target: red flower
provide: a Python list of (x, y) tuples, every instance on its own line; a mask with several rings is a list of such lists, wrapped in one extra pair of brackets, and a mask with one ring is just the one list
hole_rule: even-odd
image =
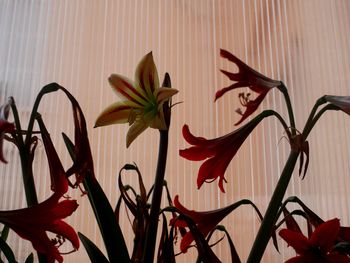
[(281, 82), (269, 78), (261, 74), (253, 69), (247, 65), (242, 61), (232, 54), (225, 50), (221, 49), (219, 54), (223, 57), (236, 64), (238, 68), (238, 73), (233, 73), (223, 70), (220, 71), (225, 74), (229, 79), (236, 82), (236, 83), (217, 91), (215, 96), (215, 100), (219, 99), (222, 96), (227, 92), (231, 90), (243, 87), (248, 87), (259, 95), (253, 100), (250, 99), (250, 94), (239, 93), (239, 97), (242, 105), (247, 108), (243, 114), (239, 108), (237, 112), (242, 115), (241, 119), (234, 125), (237, 125), (244, 121), (248, 117), (256, 110), (263, 100), (271, 88), (277, 87), (281, 85)]
[[(37, 205), (27, 208), (9, 211), (0, 211), (0, 222), (1, 222), (7, 225), (17, 233), (21, 237), (30, 241), (35, 249), (39, 252), (47, 255), (48, 262), (52, 263), (56, 260), (59, 262), (63, 262), (63, 258), (58, 251), (58, 247), (65, 239), (69, 239), (75, 249), (79, 249), (79, 241), (75, 230), (69, 225), (62, 220), (73, 213), (78, 206), (76, 200), (65, 200), (58, 202), (59, 197), (55, 192), (49, 199)], [(52, 240), (47, 235), (46, 231), (52, 232), (57, 234), (57, 238)]]
[(318, 226), (309, 238), (305, 237), (302, 233), (293, 231), (288, 229), (284, 229), (279, 232), (280, 236), (291, 246), (293, 247), (298, 255), (295, 257), (290, 259), (285, 263), (350, 263), (350, 258), (345, 255), (339, 254), (331, 251), (338, 237), (340, 226), (339, 219), (334, 219), (326, 222)]
[[(79, 239), (74, 229), (62, 220), (72, 214), (78, 207), (76, 200), (67, 200), (59, 201), (68, 190), (68, 181), (62, 165), (52, 142), (49, 134), (40, 117), (38, 121), (43, 141), (45, 148), (49, 166), (51, 179), (51, 188), (53, 192), (52, 196), (43, 202), (28, 208), (8, 211), (0, 211), (0, 222), (6, 224), (16, 232), (21, 237), (30, 241), (35, 249), (39, 252), (47, 255), (48, 262), (52, 263), (56, 260), (63, 263), (63, 259), (59, 252), (58, 248), (66, 239), (70, 240), (75, 250), (79, 248)], [(50, 239), (47, 235), (46, 231), (54, 233), (58, 236), (54, 239)]]
[(325, 97), (326, 101), (336, 106), (341, 110), (346, 113), (350, 115), (350, 96), (332, 96), (328, 95), (326, 96)]
[(10, 106), (10, 102), (8, 102), (6, 103), (0, 107), (0, 161), (6, 163), (8, 163), (7, 162), (4, 157), (3, 152), (3, 142), (5, 133), (9, 132), (13, 132), (15, 128), (13, 124), (7, 121), (7, 120), (9, 113)]
[(190, 133), (188, 126), (184, 125), (182, 130), (185, 140), (193, 146), (189, 148), (180, 151), (180, 156), (181, 156), (189, 160), (197, 161), (206, 160), (201, 166), (198, 173), (197, 182), (198, 189), (200, 188), (204, 182), (211, 182), (219, 178), (219, 187), (222, 192), (225, 192), (223, 185), (223, 181), (226, 181), (224, 174), (230, 162), (237, 152), (245, 140), (261, 120), (263, 118), (259, 118), (254, 121), (252, 121), (239, 129), (218, 138), (208, 140), (202, 137), (196, 137)]
[[(180, 203), (178, 199), (178, 195), (176, 195), (174, 201), (174, 206), (184, 214), (192, 219), (196, 225), (198, 229), (203, 235), (205, 237), (215, 228), (217, 224), (218, 224), (231, 212), (237, 207), (235, 206), (228, 206), (224, 208), (210, 211), (202, 212), (197, 212), (193, 210), (189, 210)], [(186, 253), (189, 246), (195, 240), (191, 232), (187, 232), (182, 238), (180, 245), (180, 250), (184, 253)], [(178, 227), (187, 227), (187, 224), (185, 220), (177, 219), (172, 218), (169, 224), (173, 224)]]

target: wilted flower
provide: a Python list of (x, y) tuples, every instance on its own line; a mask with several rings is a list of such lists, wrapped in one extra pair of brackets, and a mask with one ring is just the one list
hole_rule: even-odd
[(309, 238), (305, 237), (302, 233), (293, 231), (288, 229), (284, 229), (279, 232), (280, 236), (291, 246), (293, 247), (298, 255), (296, 257), (289, 259), (286, 263), (350, 263), (350, 258), (345, 255), (338, 254), (332, 250), (334, 246), (339, 234), (340, 226), (339, 219), (333, 219), (326, 222), (318, 226)]
[[(235, 206), (229, 206), (219, 209), (210, 211), (202, 212), (197, 212), (193, 210), (189, 210), (182, 205), (179, 201), (178, 195), (176, 195), (174, 199), (174, 206), (182, 213), (189, 217), (193, 220), (196, 225), (198, 229), (202, 234), (205, 237), (229, 214), (237, 207)], [(190, 245), (194, 240), (192, 232), (187, 232), (182, 238), (180, 246), (180, 250), (185, 253)], [(187, 227), (187, 224), (185, 220), (172, 218), (170, 223), (178, 227)]]
[(15, 128), (13, 124), (7, 121), (8, 116), (9, 114), (10, 106), (10, 102), (8, 102), (6, 103), (0, 107), (0, 161), (6, 163), (8, 163), (7, 162), (4, 157), (3, 152), (3, 142), (5, 134), (5, 133), (9, 132), (13, 132)]
[(189, 148), (180, 151), (180, 157), (181, 156), (189, 160), (196, 161), (205, 160), (198, 171), (197, 184), (198, 188), (200, 188), (204, 182), (211, 182), (219, 177), (219, 187), (222, 192), (226, 192), (223, 187), (223, 182), (226, 181), (224, 174), (230, 162), (237, 152), (245, 140), (262, 119), (258, 118), (248, 123), (244, 126), (226, 135), (213, 139), (208, 140), (202, 137), (197, 137), (191, 134), (187, 125), (184, 125), (182, 131), (185, 140), (193, 146)]
[(238, 68), (238, 73), (233, 73), (223, 70), (220, 71), (225, 74), (229, 79), (236, 82), (236, 83), (217, 91), (215, 96), (215, 100), (219, 99), (222, 96), (227, 92), (234, 89), (246, 87), (259, 94), (253, 101), (250, 97), (250, 94), (240, 93), (239, 96), (241, 104), (247, 109), (243, 112), (239, 109), (236, 111), (243, 116), (235, 125), (237, 125), (241, 123), (255, 111), (261, 103), (267, 94), (272, 88), (280, 86), (281, 82), (269, 78), (261, 74), (253, 69), (247, 65), (242, 61), (228, 51), (221, 49), (219, 54), (223, 57), (236, 64)]
[(135, 140), (137, 136), (143, 132), (148, 127), (163, 130), (168, 129), (164, 119), (163, 104), (171, 97), (179, 91), (168, 87), (160, 87), (158, 75), (156, 67), (154, 63), (152, 54), (150, 51), (138, 64), (135, 75), (135, 82), (123, 76), (116, 74), (111, 75), (109, 78), (109, 82), (113, 88), (124, 100), (113, 104), (106, 108), (99, 116), (96, 121), (95, 127), (109, 125), (117, 123), (129, 123), (130, 127), (127, 135), (126, 142), (127, 147)]

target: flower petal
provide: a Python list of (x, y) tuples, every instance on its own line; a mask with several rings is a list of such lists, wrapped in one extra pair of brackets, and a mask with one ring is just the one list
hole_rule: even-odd
[(129, 117), (132, 107), (124, 102), (118, 102), (109, 106), (101, 112), (95, 123), (95, 127), (104, 126), (119, 123), (127, 123), (129, 118)]
[(350, 115), (350, 96), (332, 96), (329, 95), (325, 96), (326, 101), (327, 101), (332, 104), (338, 107), (344, 112)]
[(158, 88), (157, 90), (156, 88), (155, 95), (159, 106), (162, 106), (162, 102), (166, 101), (174, 95), (178, 93), (178, 91), (177, 89), (169, 88)]
[(141, 107), (147, 103), (147, 98), (145, 93), (135, 88), (133, 82), (127, 78), (118, 74), (112, 74), (108, 79), (109, 82), (112, 87), (116, 92), (119, 95), (124, 99), (128, 100), (133, 103), (134, 108), (135, 107)]
[(160, 84), (159, 83), (159, 79), (156, 66), (154, 62), (152, 52), (150, 52), (142, 58), (137, 67), (135, 74), (135, 79), (136, 85), (139, 89), (138, 90), (143, 92), (148, 98), (152, 97), (155, 90), (155, 89), (159, 88)]
[(241, 123), (257, 110), (257, 109), (264, 99), (267, 94), (268, 93), (262, 93), (254, 100), (249, 101), (246, 105), (244, 105), (246, 108), (245, 112), (243, 113), (241, 119), (234, 125), (238, 125)]
[(250, 83), (246, 82), (240, 81), (242, 82), (238, 82), (231, 85), (227, 87), (221, 89), (217, 91), (215, 95), (215, 100), (213, 101), (215, 101), (221, 97), (227, 92), (232, 90), (235, 89), (248, 86), (249, 84)]
[(326, 252), (328, 252), (333, 245), (336, 240), (337, 239), (340, 227), (340, 223), (339, 219), (335, 218), (335, 219), (327, 221), (324, 223), (318, 226), (312, 234), (310, 238), (310, 243), (315, 246), (320, 247), (320, 249)]
[(126, 147), (128, 148), (130, 145), (149, 125), (143, 118), (139, 118), (141, 119), (136, 120), (129, 129), (126, 138)]
[(292, 231), (288, 229), (282, 229), (279, 233), (279, 234), (288, 244), (288, 245), (293, 247), (298, 254), (302, 255), (304, 254), (312, 247), (311, 244), (307, 238), (301, 233)]

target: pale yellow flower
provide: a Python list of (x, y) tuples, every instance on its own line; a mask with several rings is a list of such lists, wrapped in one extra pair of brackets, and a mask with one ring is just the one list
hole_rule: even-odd
[(127, 148), (145, 129), (149, 127), (162, 130), (168, 129), (164, 119), (163, 104), (179, 91), (169, 87), (160, 87), (157, 70), (153, 58), (152, 51), (142, 58), (137, 67), (135, 74), (135, 82), (123, 76), (116, 74), (112, 74), (108, 79), (113, 89), (123, 100), (112, 104), (102, 111), (96, 120), (95, 127), (103, 126), (120, 123), (129, 123), (130, 127), (127, 134), (126, 141)]

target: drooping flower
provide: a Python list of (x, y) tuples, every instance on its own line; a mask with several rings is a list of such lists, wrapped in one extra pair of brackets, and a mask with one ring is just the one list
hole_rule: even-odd
[(202, 137), (197, 137), (191, 134), (187, 125), (184, 125), (182, 131), (185, 140), (193, 146), (189, 148), (179, 151), (179, 155), (189, 160), (196, 161), (205, 160), (199, 170), (197, 180), (197, 187), (200, 188), (204, 182), (211, 182), (219, 178), (219, 187), (222, 192), (225, 192), (222, 182), (226, 181), (224, 174), (230, 162), (237, 152), (245, 140), (263, 118), (262, 117), (248, 123), (242, 127), (226, 135), (213, 139), (206, 139)]
[(346, 113), (350, 115), (350, 96), (336, 96), (326, 95), (325, 97), (326, 101), (336, 106), (341, 110)]
[(247, 87), (258, 94), (258, 96), (253, 101), (250, 97), (250, 93), (246, 94), (244, 93), (240, 93), (239, 96), (242, 106), (246, 108), (244, 112), (239, 109), (236, 111), (243, 116), (241, 118), (235, 125), (238, 125), (251, 115), (258, 107), (260, 105), (267, 94), (272, 88), (280, 86), (281, 82), (269, 78), (261, 74), (253, 69), (247, 65), (242, 61), (228, 51), (221, 49), (220, 54), (222, 57), (227, 59), (232, 62), (238, 67), (238, 73), (233, 73), (223, 70), (220, 71), (225, 74), (229, 79), (236, 82), (236, 83), (217, 91), (215, 96), (215, 100), (219, 99), (222, 96), (227, 92), (234, 89), (245, 87)]
[[(59, 262), (63, 262), (63, 258), (57, 248), (67, 239), (72, 243), (74, 249), (79, 249), (79, 239), (74, 229), (62, 220), (72, 214), (78, 207), (76, 200), (67, 200), (59, 201), (68, 190), (68, 182), (62, 165), (51, 140), (50, 136), (39, 116), (38, 121), (48, 161), (51, 181), (51, 189), (53, 193), (48, 199), (36, 205), (22, 209), (7, 211), (0, 211), (0, 222), (7, 225), (23, 238), (29, 240), (38, 252), (46, 254), (49, 263), (53, 263), (56, 259)], [(56, 238), (50, 239), (47, 234), (46, 231), (56, 234)]]
[(7, 162), (4, 157), (3, 152), (3, 142), (5, 134), (5, 133), (12, 132), (13, 132), (15, 128), (13, 124), (7, 121), (9, 113), (10, 107), (10, 101), (8, 101), (8, 102), (1, 106), (0, 109), (0, 161), (6, 163), (8, 163)]
[[(174, 206), (184, 214), (192, 219), (196, 225), (198, 229), (202, 234), (205, 237), (228, 215), (238, 206), (228, 206), (220, 209), (209, 211), (202, 212), (198, 212), (193, 210), (189, 210), (182, 205), (179, 201), (178, 195), (176, 195), (174, 199)], [(182, 237), (180, 245), (180, 250), (185, 254), (191, 243), (195, 240), (193, 234), (189, 231)], [(185, 220), (172, 218), (169, 223), (177, 227), (182, 227), (184, 228), (188, 227)]]
[(163, 104), (178, 92), (176, 89), (160, 86), (157, 70), (153, 59), (152, 52), (150, 52), (139, 62), (135, 74), (135, 82), (123, 76), (116, 74), (112, 74), (108, 79), (110, 84), (115, 92), (122, 97), (123, 101), (117, 102), (106, 108), (98, 117), (96, 121), (95, 127), (109, 125), (119, 123), (129, 123), (131, 126), (127, 134), (126, 143), (127, 147), (135, 140), (138, 135), (142, 133), (145, 129), (149, 127), (162, 130), (166, 130), (168, 128), (164, 119)]
[(309, 238), (305, 237), (302, 233), (294, 231), (287, 229), (282, 229), (279, 233), (282, 238), (288, 243), (288, 245), (293, 247), (298, 255), (290, 259), (285, 263), (350, 263), (350, 258), (346, 256), (333, 251), (332, 249), (338, 237), (340, 226), (339, 219), (335, 218), (335, 219), (327, 221), (316, 228)]

